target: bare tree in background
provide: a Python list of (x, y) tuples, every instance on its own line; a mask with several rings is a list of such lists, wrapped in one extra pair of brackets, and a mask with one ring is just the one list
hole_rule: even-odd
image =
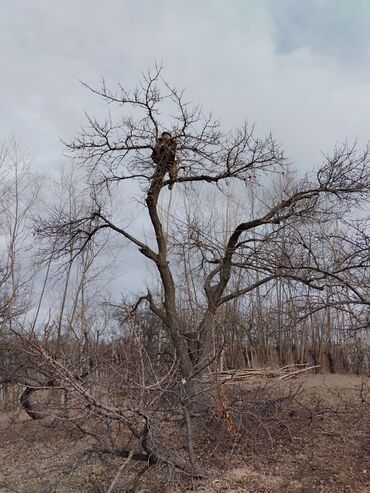
[(38, 195), (38, 189), (30, 171), (30, 166), (21, 149), (20, 145), (15, 141), (4, 141), (0, 144), (0, 172), (1, 176), (0, 197), (0, 233), (1, 237), (0, 280), (1, 290), (0, 315), (3, 320), (9, 322), (18, 315), (23, 313), (26, 307), (28, 299), (28, 284), (32, 277), (32, 272), (22, 269), (24, 262), (23, 253), (28, 248), (30, 211)]
[[(10, 401), (10, 394), (15, 390), (13, 384), (17, 381), (18, 371), (21, 365), (19, 359), (15, 362), (12, 337), (15, 332), (23, 333), (23, 323), (32, 303), (31, 294), (35, 271), (32, 261), (31, 222), (31, 212), (37, 201), (39, 193), (39, 186), (31, 170), (30, 162), (26, 157), (21, 145), (13, 139), (4, 139), (0, 145), (0, 174), (1, 178), (0, 189), (0, 403), (1, 407), (7, 407)], [(19, 388), (14, 394), (19, 397)]]

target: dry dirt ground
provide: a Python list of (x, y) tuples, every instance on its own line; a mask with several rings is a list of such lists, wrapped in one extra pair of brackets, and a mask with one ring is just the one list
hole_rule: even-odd
[[(142, 476), (135, 492), (160, 493), (164, 492), (231, 493), (285, 493), (336, 492), (370, 493), (370, 378), (345, 375), (302, 375), (286, 382), (256, 380), (228, 385), (231, 407), (240, 399), (254, 399), (260, 395), (262, 399), (246, 411), (247, 424), (239, 441), (225, 440), (214, 440), (198, 429), (197, 450), (209, 476), (207, 480), (197, 481), (171, 475), (166, 468), (152, 468)], [(89, 441), (62, 424), (34, 422), (20, 411), (0, 414), (0, 492), (32, 493), (45, 492), (71, 493), (76, 491), (90, 493), (107, 492), (122, 460), (90, 460), (73, 470), (80, 454)], [(124, 469), (114, 489), (114, 493), (129, 492), (130, 474)], [(287, 394), (298, 391), (294, 398), (284, 399)], [(60, 485), (56, 487), (57, 478), (65, 478)], [(135, 464), (136, 472), (144, 466)]]

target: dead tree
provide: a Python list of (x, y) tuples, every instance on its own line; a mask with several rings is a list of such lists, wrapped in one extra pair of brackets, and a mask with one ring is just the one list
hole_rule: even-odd
[[(333, 261), (305, 266), (305, 258), (282, 256), (279, 241), (282, 230), (286, 230), (294, 248), (294, 241), (303, 242), (295, 225), (311, 221), (321, 223), (334, 214), (344, 217), (346, 213), (370, 197), (370, 162), (369, 147), (362, 151), (343, 145), (327, 156), (318, 171), (309, 174), (278, 196), (274, 196), (229, 231), (224, 245), (212, 246), (206, 234), (198, 230), (189, 234), (189, 248), (197, 248), (201, 260), (198, 272), (203, 276), (203, 308), (195, 331), (198, 342), (197, 353), (189, 349), (188, 329), (183, 322), (179, 308), (175, 266), (171, 261), (167, 236), (159, 209), (159, 197), (167, 185), (173, 186), (175, 194), (189, 187), (199, 187), (200, 192), (211, 186), (223, 193), (227, 182), (237, 182), (247, 191), (263, 175), (274, 175), (284, 172), (286, 162), (282, 151), (271, 135), (261, 139), (255, 136), (253, 127), (246, 124), (234, 131), (225, 134), (218, 122), (185, 102), (183, 93), (169, 86), (162, 78), (161, 70), (157, 69), (152, 73), (148, 73), (134, 91), (130, 92), (120, 86), (116, 91), (109, 90), (104, 83), (100, 89), (88, 88), (121, 113), (116, 123), (109, 119), (101, 122), (90, 116), (87, 127), (67, 148), (87, 171), (93, 203), (73, 221), (60, 215), (46, 219), (38, 226), (38, 235), (50, 238), (59, 245), (60, 256), (73, 245), (74, 254), (78, 255), (103, 231), (109, 229), (137, 247), (138, 251), (156, 267), (163, 290), (163, 303), (149, 292), (138, 298), (136, 306), (145, 301), (153, 313), (162, 321), (179, 363), (179, 375), (184, 391), (184, 403), (188, 404), (196, 393), (198, 380), (215, 359), (211, 349), (216, 317), (221, 306), (277, 279), (289, 279), (315, 290), (322, 290), (331, 282), (341, 285), (349, 284), (346, 274), (356, 268), (362, 274), (369, 265), (363, 253), (361, 262), (354, 253), (345, 266)], [(147, 241), (133, 233), (129, 227), (124, 226), (103, 197), (105, 192), (113, 193), (113, 186), (121, 186), (132, 181), (140, 185), (144, 199), (142, 204), (147, 213), (153, 231), (153, 241)], [(181, 165), (176, 176), (166, 178), (167, 169), (156, 166), (150, 157), (163, 128), (168, 128), (176, 142), (176, 149)], [(258, 273), (258, 279), (252, 276), (236, 287), (230, 281), (239, 269)], [(164, 125), (160, 110), (171, 107), (172, 123)], [(353, 286), (352, 292), (356, 299), (364, 303), (368, 300), (364, 291)], [(365, 240), (354, 248), (360, 253)], [(250, 248), (253, 241), (259, 248)]]

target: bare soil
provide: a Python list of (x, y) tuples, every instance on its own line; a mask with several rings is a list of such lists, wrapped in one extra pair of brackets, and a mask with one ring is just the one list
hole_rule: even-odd
[[(349, 375), (302, 375), (288, 381), (253, 379), (237, 384), (227, 384), (231, 410), (240, 400), (255, 400), (246, 410), (247, 423), (238, 440), (232, 440), (225, 430), (209, 427), (206, 434), (203, 428), (197, 429), (196, 450), (208, 473), (208, 480), (198, 481), (173, 475), (167, 468), (152, 468), (140, 477), (136, 492), (160, 492), (246, 493), (275, 493), (346, 492), (361, 493), (370, 492), (370, 378)], [(79, 492), (94, 493), (107, 491), (123, 459), (90, 459), (74, 468), (83, 450), (89, 446), (89, 440), (62, 422), (33, 421), (21, 411), (0, 414), (0, 492), (36, 493), (50, 491), (61, 493)], [(129, 469), (125, 467), (114, 489), (115, 493), (129, 491), (134, 477), (144, 464), (135, 464)], [(295, 397), (285, 399), (289, 394)], [(212, 438), (211, 428), (216, 436)], [(64, 479), (58, 486), (58, 479)]]

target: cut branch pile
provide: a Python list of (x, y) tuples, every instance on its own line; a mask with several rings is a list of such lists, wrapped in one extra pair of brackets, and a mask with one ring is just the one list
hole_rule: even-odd
[(278, 368), (250, 368), (230, 370), (221, 371), (209, 373), (203, 377), (207, 380), (216, 379), (222, 380), (223, 382), (232, 381), (243, 381), (253, 377), (275, 378), (281, 380), (289, 379), (303, 372), (315, 369), (320, 367), (320, 365), (308, 366), (305, 364), (291, 364), (293, 365), (288, 365)]

